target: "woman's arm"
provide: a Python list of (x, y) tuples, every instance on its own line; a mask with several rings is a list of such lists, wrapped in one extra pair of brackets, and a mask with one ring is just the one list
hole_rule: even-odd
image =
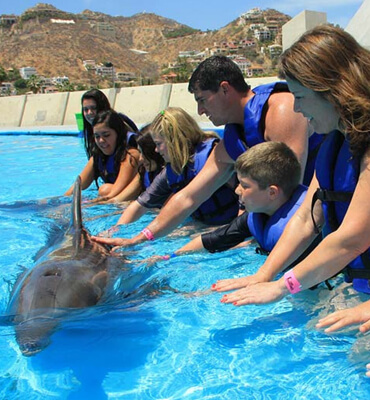
[(126, 188), (122, 190), (119, 194), (110, 199), (106, 199), (105, 203), (118, 203), (135, 200), (140, 194), (143, 190), (142, 184), (142, 180), (140, 175), (139, 172), (129, 184), (128, 184)]
[[(82, 191), (90, 186), (94, 179), (93, 158), (91, 157), (86, 165), (82, 171), (79, 175), (81, 178), (81, 185)], [(72, 185), (63, 195), (68, 196), (72, 195), (73, 191), (73, 186), (75, 185)]]
[[(311, 205), (312, 197), (319, 186), (315, 175), (312, 180), (304, 201), (288, 223), (276, 245), (265, 262), (255, 274), (246, 277), (231, 279), (220, 280), (212, 286), (212, 290), (219, 291), (227, 291), (240, 288), (260, 282), (267, 282), (272, 280), (278, 273), (282, 271), (294, 262), (309, 246), (317, 235), (314, 231), (314, 227), (311, 215)], [(314, 211), (315, 220), (317, 224), (322, 224), (323, 218), (321, 203), (318, 201), (315, 206)]]
[(132, 148), (129, 149), (125, 158), (121, 163), (119, 173), (116, 180), (113, 184), (106, 184), (102, 185), (99, 189), (99, 196), (103, 196), (105, 200), (109, 200), (113, 198), (123, 191), (134, 179), (138, 172), (138, 168), (139, 164), (138, 162), (139, 158), (139, 154), (138, 150)]
[(137, 200), (135, 200), (127, 207), (117, 222), (116, 225), (128, 224), (137, 220), (149, 210), (145, 207), (141, 205), (140, 204)]
[[(334, 232), (325, 237), (321, 243), (300, 263), (293, 269), (295, 277), (299, 281), (302, 290), (309, 288), (331, 277), (340, 271), (353, 260), (368, 249), (370, 244), (370, 151), (368, 151), (362, 163), (359, 179), (350, 204), (346, 214), (339, 228)], [(264, 303), (275, 301), (290, 293), (285, 284), (284, 276), (277, 281), (257, 284), (224, 296), (223, 302), (229, 303), (231, 302), (237, 305)], [(289, 247), (291, 243), (284, 241), (279, 247), (282, 245)]]

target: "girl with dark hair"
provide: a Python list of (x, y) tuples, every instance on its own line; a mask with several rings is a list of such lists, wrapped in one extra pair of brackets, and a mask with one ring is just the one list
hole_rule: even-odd
[(141, 177), (142, 177), (142, 186), (144, 190), (150, 186), (154, 179), (162, 169), (166, 163), (163, 158), (156, 150), (156, 146), (151, 135), (149, 131), (150, 125), (141, 130), (142, 136), (139, 137), (137, 141), (138, 149), (140, 152), (143, 169)]
[[(140, 156), (138, 150), (128, 144), (128, 130), (126, 125), (119, 114), (112, 110), (107, 110), (97, 114), (92, 122), (94, 139), (94, 142), (90, 144), (91, 157), (80, 175), (82, 180), (82, 189), (87, 189), (94, 180), (99, 190), (99, 196), (106, 200), (112, 199), (123, 191), (135, 178), (138, 173), (139, 161)], [(100, 177), (105, 183), (99, 187), (98, 181)], [(72, 187), (64, 195), (72, 195)]]
[[(83, 122), (84, 127), (83, 130), (84, 147), (88, 158), (92, 157), (92, 149), (94, 145), (94, 138), (93, 129), (92, 125), (95, 117), (99, 112), (104, 111), (110, 110), (111, 108), (109, 101), (105, 94), (101, 91), (97, 89), (91, 89), (83, 94), (81, 99)], [(120, 115), (124, 122), (127, 126), (128, 130), (132, 132), (137, 133), (138, 129), (136, 125), (130, 118), (125, 115), (120, 113)], [(134, 140), (132, 144), (134, 148), (135, 146)]]
[(163, 157), (156, 151), (156, 146), (149, 131), (150, 127), (150, 123), (140, 130), (140, 134), (137, 141), (138, 150), (140, 153), (138, 173), (133, 181), (122, 191), (118, 195), (111, 199), (99, 199), (109, 203), (114, 203), (134, 200), (144, 191), (150, 186), (154, 179), (162, 170), (165, 164)]

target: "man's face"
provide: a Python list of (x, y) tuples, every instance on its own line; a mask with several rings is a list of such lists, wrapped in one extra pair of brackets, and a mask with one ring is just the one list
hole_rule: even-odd
[(227, 111), (226, 102), (226, 97), (220, 83), (220, 86), (217, 92), (214, 92), (210, 90), (202, 90), (197, 87), (194, 91), (194, 97), (197, 103), (198, 107), (198, 114), (200, 115), (205, 114), (213, 124), (213, 125), (218, 126), (228, 123), (226, 109)]

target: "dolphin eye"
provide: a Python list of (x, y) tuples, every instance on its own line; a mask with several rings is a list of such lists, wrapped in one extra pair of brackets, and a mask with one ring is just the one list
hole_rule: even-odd
[(46, 273), (42, 276), (48, 277), (46, 276), (61, 276), (61, 270), (58, 268), (54, 268), (56, 269), (51, 269), (45, 272)]

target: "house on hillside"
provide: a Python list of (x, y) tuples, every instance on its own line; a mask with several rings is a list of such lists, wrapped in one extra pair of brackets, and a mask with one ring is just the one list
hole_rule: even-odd
[(96, 75), (99, 75), (103, 77), (114, 77), (116, 72), (115, 71), (114, 66), (99, 65), (98, 67), (97, 65), (95, 71)]
[(96, 29), (97, 33), (102, 34), (106, 36), (113, 37), (115, 36), (116, 31), (115, 27), (111, 24), (107, 22), (97, 22), (96, 27)]
[(124, 82), (131, 81), (136, 79), (136, 75), (134, 73), (130, 72), (117, 71), (116, 74), (116, 80), (119, 81)]
[(19, 70), (20, 74), (22, 78), (27, 80), (33, 75), (37, 75), (37, 72), (35, 67), (31, 67), (27, 66), (29, 67), (21, 67)]
[(17, 16), (13, 15), (6, 15), (4, 14), (0, 16), (0, 25), (3, 27), (9, 27), (16, 23), (18, 18)]
[(241, 70), (243, 74), (243, 75), (247, 75), (249, 70), (250, 70), (251, 64), (251, 62), (247, 59), (244, 57), (239, 56), (235, 57), (231, 56), (229, 58), (233, 60), (235, 64), (239, 65), (238, 66)]

